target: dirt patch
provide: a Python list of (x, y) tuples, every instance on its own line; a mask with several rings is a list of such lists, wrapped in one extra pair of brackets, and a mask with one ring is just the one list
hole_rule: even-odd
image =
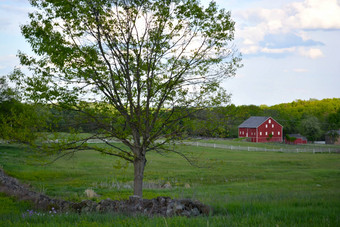
[(43, 194), (33, 191), (27, 186), (21, 183), (16, 179), (9, 176), (0, 168), (0, 192), (6, 193), (7, 195), (14, 196), (21, 200), (31, 201), (35, 205), (37, 209), (47, 210), (48, 211), (53, 209), (61, 212), (72, 211), (80, 213), (93, 212), (112, 212), (134, 214), (142, 214), (150, 216), (164, 216), (168, 217), (173, 216), (187, 216), (187, 217), (203, 215), (208, 215), (212, 212), (212, 208), (197, 201), (193, 201), (188, 199), (172, 199), (169, 197), (158, 197), (154, 199), (143, 199), (132, 195), (128, 200), (114, 200), (108, 199), (97, 202), (90, 200), (85, 200), (79, 203), (51, 198)]

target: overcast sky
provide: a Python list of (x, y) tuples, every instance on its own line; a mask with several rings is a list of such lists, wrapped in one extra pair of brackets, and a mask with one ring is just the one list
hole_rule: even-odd
[[(243, 56), (244, 67), (238, 71), (236, 76), (225, 81), (223, 85), (232, 95), (232, 103), (239, 105), (260, 104), (271, 105), (293, 101), (299, 99), (307, 100), (311, 98), (321, 99), (326, 98), (340, 98), (340, 0), (216, 0), (217, 4), (221, 7), (231, 11), (233, 19), (236, 23), (236, 29), (235, 44)], [(29, 54), (30, 48), (21, 35), (19, 25), (28, 22), (27, 14), (31, 9), (27, 0), (0, 0), (0, 75), (5, 75), (12, 71), (14, 67), (19, 64), (16, 55), (19, 49)], [(204, 4), (209, 1), (201, 0)]]

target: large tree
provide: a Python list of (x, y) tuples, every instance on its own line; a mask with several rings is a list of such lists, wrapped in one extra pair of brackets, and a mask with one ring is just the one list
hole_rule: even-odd
[[(74, 141), (58, 140), (58, 143), (43, 143), (46, 150), (48, 146), (58, 146), (57, 150), (65, 154), (80, 150), (92, 149), (107, 154), (122, 158), (134, 164), (134, 195), (142, 196), (143, 173), (146, 162), (146, 152), (154, 150), (167, 149), (166, 143), (181, 138), (183, 122), (191, 113), (205, 107), (215, 106), (228, 100), (228, 94), (219, 86), (222, 80), (235, 74), (236, 68), (240, 66), (240, 58), (231, 43), (234, 37), (234, 23), (229, 12), (219, 9), (213, 1), (205, 8), (199, 4), (199, 0), (70, 0), (66, 1), (46, 0), (31, 0), (31, 4), (38, 9), (29, 15), (30, 23), (22, 27), (22, 33), (31, 46), (37, 57), (32, 57), (20, 52), (19, 57), (22, 65), (27, 65), (32, 72), (31, 76), (24, 76), (20, 73), (13, 73), (12, 78), (17, 80), (25, 91), (26, 99), (36, 102), (49, 103), (53, 105), (82, 113), (85, 120), (97, 124), (97, 133), (88, 137), (73, 137)], [(92, 145), (86, 142), (93, 138), (102, 140), (106, 147)], [(119, 139), (125, 146), (112, 142), (112, 138)]]

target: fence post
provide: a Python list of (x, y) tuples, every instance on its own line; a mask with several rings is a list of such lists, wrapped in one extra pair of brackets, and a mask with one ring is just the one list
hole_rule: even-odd
[(214, 144), (214, 148), (216, 148), (216, 144)]
[(315, 154), (315, 149), (313, 147), (313, 154)]

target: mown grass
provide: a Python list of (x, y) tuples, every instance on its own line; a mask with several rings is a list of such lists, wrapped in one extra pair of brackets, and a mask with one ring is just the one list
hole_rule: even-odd
[[(0, 226), (16, 226), (20, 225), (49, 226), (340, 226), (340, 155), (334, 154), (291, 153), (237, 151), (189, 146), (177, 146), (176, 149), (194, 158), (200, 167), (194, 167), (184, 160), (174, 154), (163, 154), (151, 153), (147, 156), (148, 160), (145, 175), (146, 188), (144, 192), (144, 198), (153, 198), (159, 196), (170, 196), (174, 198), (186, 198), (197, 199), (213, 207), (214, 212), (211, 216), (194, 218), (176, 217), (171, 218), (136, 216), (120, 214), (66, 214), (24, 215), (33, 207), (29, 204), (0, 194)], [(124, 168), (115, 168), (118, 162), (115, 158), (88, 151), (79, 153), (68, 159), (62, 159), (45, 166), (40, 165), (34, 154), (17, 146), (0, 145), (0, 164), (9, 175), (16, 177), (21, 181), (29, 184), (36, 190), (54, 197), (76, 201), (86, 200), (85, 189), (92, 188), (100, 197), (95, 200), (110, 199), (127, 199), (132, 193), (133, 170), (131, 164)], [(159, 187), (169, 181), (173, 188), (167, 189)], [(237, 142), (243, 147), (250, 144)], [(184, 184), (189, 184), (191, 188), (186, 188)]]

